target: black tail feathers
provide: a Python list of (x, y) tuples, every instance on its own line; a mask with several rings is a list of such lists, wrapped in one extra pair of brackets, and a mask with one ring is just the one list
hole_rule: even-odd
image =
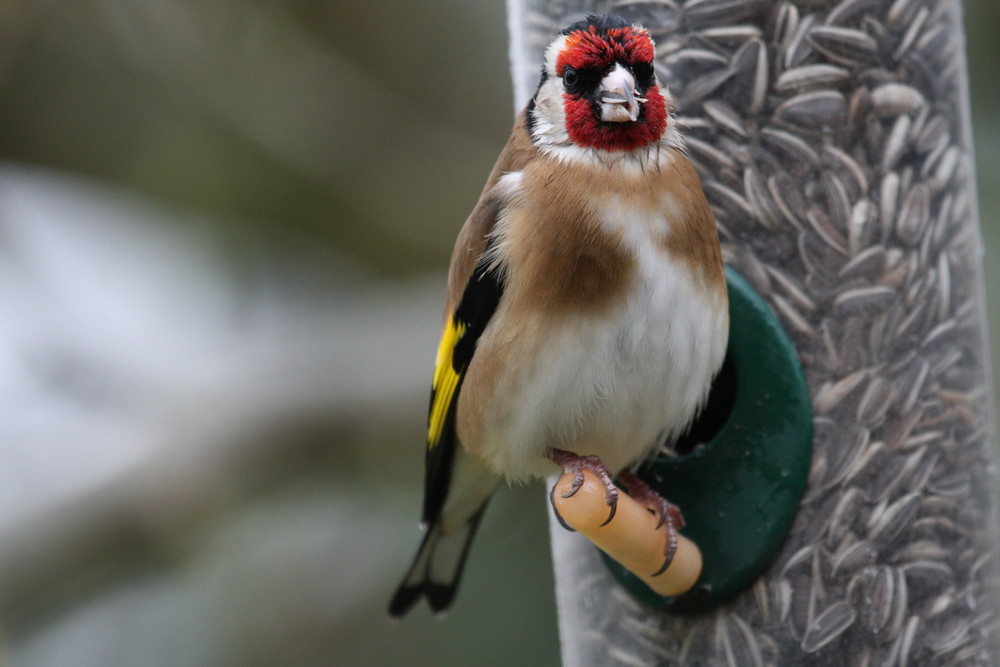
[(440, 520), (429, 526), (411, 566), (389, 603), (388, 614), (392, 619), (401, 619), (421, 597), (425, 597), (431, 610), (436, 614), (443, 615), (451, 605), (456, 594), (469, 550), (486, 506), (485, 503), (472, 517), (456, 530), (446, 533), (441, 529)]

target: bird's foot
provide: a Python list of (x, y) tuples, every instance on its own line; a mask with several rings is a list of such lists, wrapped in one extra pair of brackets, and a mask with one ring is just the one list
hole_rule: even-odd
[[(570, 498), (580, 489), (584, 482), (584, 470), (589, 470), (597, 476), (605, 488), (605, 502), (610, 509), (609, 515), (602, 525), (608, 524), (615, 516), (619, 492), (613, 481), (610, 473), (598, 456), (580, 456), (568, 451), (557, 449), (550, 449), (549, 458), (563, 469), (564, 473), (569, 473), (573, 475), (573, 481), (569, 491), (562, 495), (563, 498)], [(550, 492), (550, 500), (556, 517), (562, 526), (568, 530), (574, 530), (564, 520), (556, 507), (555, 498), (556, 484)]]
[(667, 537), (664, 548), (664, 561), (660, 569), (650, 576), (656, 576), (663, 573), (670, 565), (677, 550), (677, 531), (685, 525), (680, 509), (661, 496), (647, 484), (630, 471), (620, 472), (617, 477), (626, 487), (630, 496), (645, 507), (658, 518), (657, 529), (663, 528)]

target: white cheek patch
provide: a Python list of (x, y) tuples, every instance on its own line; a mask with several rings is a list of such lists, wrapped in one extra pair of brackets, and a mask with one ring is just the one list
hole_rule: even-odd
[(559, 55), (565, 48), (568, 36), (564, 35), (554, 40), (546, 50), (544, 59), (546, 71), (549, 77), (557, 77), (556, 72), (556, 66)]
[(536, 96), (534, 113), (533, 138), (535, 143), (543, 148), (549, 146), (569, 144), (569, 137), (565, 127), (565, 115), (562, 79), (550, 77), (542, 85)]

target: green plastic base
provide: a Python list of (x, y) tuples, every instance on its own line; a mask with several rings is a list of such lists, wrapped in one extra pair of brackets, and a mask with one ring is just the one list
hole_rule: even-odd
[(812, 450), (812, 408), (797, 353), (763, 299), (736, 273), (727, 268), (730, 306), (730, 335), (726, 366), (713, 385), (708, 406), (693, 429), (694, 433), (713, 434), (706, 444), (678, 457), (661, 456), (639, 472), (640, 477), (681, 509), (687, 524), (682, 533), (699, 545), (705, 566), (693, 590), (676, 597), (661, 597), (608, 556), (604, 558), (615, 577), (642, 602), (683, 614), (707, 611), (749, 586), (772, 559), (790, 529), (806, 485)]

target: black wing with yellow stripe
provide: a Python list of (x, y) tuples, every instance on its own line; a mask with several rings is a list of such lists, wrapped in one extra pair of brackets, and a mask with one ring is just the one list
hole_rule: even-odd
[(446, 325), (439, 345), (430, 399), (423, 521), (430, 524), (438, 517), (446, 499), (450, 482), (452, 465), (456, 446), (455, 412), (465, 373), (474, 354), (477, 342), (497, 308), (503, 291), (503, 269), (496, 263), (488, 260), (491, 254), (488, 245), (475, 268), (456, 309)]

